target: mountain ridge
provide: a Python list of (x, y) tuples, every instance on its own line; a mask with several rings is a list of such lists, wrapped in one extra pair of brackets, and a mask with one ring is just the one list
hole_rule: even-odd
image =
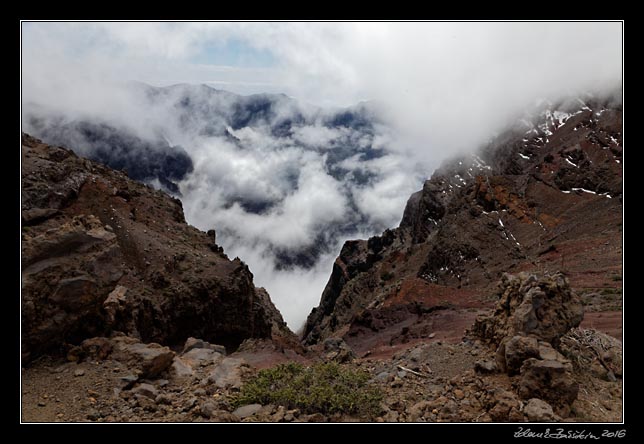
[[(354, 347), (368, 330), (385, 331), (397, 324), (415, 338), (428, 334), (427, 320), (419, 314), (436, 306), (461, 312), (486, 306), (485, 295), (504, 272), (560, 269), (568, 272), (573, 288), (586, 290), (601, 287), (614, 288), (621, 278), (621, 205), (622, 183), (621, 105), (608, 98), (578, 103), (550, 104), (535, 117), (535, 122), (523, 121), (502, 134), (478, 152), (446, 161), (407, 203), (400, 226), (366, 240), (347, 241), (344, 245), (318, 305), (310, 314), (304, 330), (304, 341), (310, 345), (338, 334)], [(383, 340), (395, 340), (390, 333)]]

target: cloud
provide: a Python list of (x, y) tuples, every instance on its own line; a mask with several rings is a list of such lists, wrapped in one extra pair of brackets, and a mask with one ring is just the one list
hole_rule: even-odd
[[(295, 23), (288, 22), (216, 23), (72, 23), (41, 22), (22, 25), (22, 91), (24, 108), (33, 109), (33, 102), (50, 111), (62, 112), (68, 119), (89, 118), (127, 128), (144, 139), (161, 134), (173, 143), (183, 146), (194, 160), (194, 171), (180, 185), (188, 221), (202, 229), (216, 227), (227, 252), (248, 262), (258, 284), (265, 286), (293, 329), (298, 327), (311, 307), (316, 305), (342, 242), (329, 231), (353, 224), (353, 232), (342, 231), (343, 236), (367, 237), (399, 222), (406, 200), (443, 160), (457, 152), (475, 149), (536, 100), (622, 86), (622, 24), (618, 22), (567, 22)], [(225, 131), (220, 117), (212, 116), (206, 132), (203, 116), (230, 105), (235, 98), (180, 86), (168, 90), (155, 103), (125, 82), (133, 80), (161, 86), (179, 83), (207, 84), (239, 93), (284, 93), (297, 99), (298, 105), (283, 98), (274, 118), (275, 123), (298, 112), (311, 118), (319, 105), (336, 111), (364, 100), (382, 116), (372, 135), (355, 129), (324, 126), (323, 116), (311, 124), (297, 126), (289, 136), (273, 135), (270, 125), (256, 125)], [(275, 269), (278, 251), (300, 249), (314, 243), (324, 244), (321, 258), (309, 269)], [(195, 115), (180, 116), (175, 102), (188, 93)], [(347, 147), (371, 147), (370, 155), (346, 155), (342, 150)]]

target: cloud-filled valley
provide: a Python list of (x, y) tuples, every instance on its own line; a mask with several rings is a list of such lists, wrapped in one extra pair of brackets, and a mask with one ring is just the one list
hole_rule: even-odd
[(399, 222), (406, 199), (422, 182), (424, 176), (392, 149), (393, 137), (368, 104), (361, 104), (351, 108), (332, 110), (300, 105), (297, 101), (282, 95), (240, 96), (205, 86), (185, 85), (157, 88), (137, 83), (120, 86), (130, 95), (130, 109), (140, 106), (137, 114), (149, 116), (143, 133), (123, 119), (72, 115), (36, 106), (26, 107), (24, 129), (49, 142), (72, 147), (81, 153), (128, 172), (130, 176), (180, 196), (188, 221), (204, 230), (216, 228), (219, 241), (230, 256), (238, 256), (249, 264), (259, 285), (265, 285), (275, 296), (290, 324), (301, 325), (307, 312), (316, 302), (329, 274), (330, 267), (344, 240), (372, 235)]
[[(67, 146), (180, 197), (188, 222), (203, 230), (217, 229), (217, 240), (231, 257), (238, 256), (249, 265), (258, 286), (265, 286), (291, 328), (300, 328), (311, 308), (316, 305), (344, 240), (369, 237), (399, 223), (406, 200), (442, 162), (456, 153), (476, 149), (517, 118), (520, 112), (540, 100), (621, 87), (621, 28), (619, 23), (206, 23), (30, 23), (23, 26), (22, 129), (48, 142)], [(243, 61), (260, 53), (270, 53), (261, 67)]]

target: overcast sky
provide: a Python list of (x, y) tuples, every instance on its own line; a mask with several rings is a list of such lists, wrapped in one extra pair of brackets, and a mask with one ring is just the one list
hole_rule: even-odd
[(241, 93), (264, 92), (281, 92), (315, 104), (347, 106), (362, 100), (377, 100), (384, 103), (415, 145), (421, 140), (427, 145), (446, 145), (444, 149), (467, 148), (518, 109), (538, 97), (597, 88), (621, 81), (622, 24), (613, 22), (569, 23), (479, 23), (475, 22), (419, 23), (137, 23), (24, 23), (23, 28), (23, 59), (25, 94), (60, 95), (82, 83), (127, 80), (139, 80), (159, 86), (182, 82), (203, 83)]
[[(377, 167), (390, 171), (379, 192), (365, 193), (363, 201), (368, 207), (382, 210), (379, 217), (394, 224), (398, 221), (410, 192), (421, 187), (405, 174), (411, 169), (424, 171), (427, 178), (440, 162), (457, 151), (473, 150), (516, 117), (519, 112), (540, 99), (619, 87), (622, 81), (622, 23), (610, 22), (572, 23), (252, 23), (22, 23), (23, 102), (32, 100), (79, 115), (118, 116), (135, 123), (149, 117), (145, 113), (124, 111), (130, 106), (114, 86), (133, 79), (161, 87), (177, 83), (201, 83), (239, 93), (282, 92), (303, 102), (323, 106), (349, 106), (368, 99), (383, 107), (397, 137), (388, 147), (397, 152), (396, 162)], [(275, 277), (269, 264), (261, 264), (261, 255), (255, 254), (256, 259), (247, 260), (262, 286), (264, 282), (282, 312), (296, 305), (293, 296), (304, 283), (311, 283), (305, 302), (298, 301), (297, 313), (284, 313), (295, 329), (318, 300), (332, 266), (332, 257), (309, 272)], [(211, 190), (194, 188), (186, 205), (189, 222), (198, 225), (210, 215), (199, 213), (197, 202)], [(294, 213), (306, 218), (322, 207), (304, 195), (291, 199)], [(248, 225), (260, 233), (277, 220), (269, 217)], [(206, 172), (208, 150), (195, 151), (204, 167), (196, 172)], [(192, 185), (209, 182), (195, 174)], [(301, 164), (314, 169), (317, 158)], [(319, 189), (319, 183), (311, 181), (312, 190)], [(342, 205), (340, 196), (332, 203)], [(253, 257), (252, 250), (241, 252)]]

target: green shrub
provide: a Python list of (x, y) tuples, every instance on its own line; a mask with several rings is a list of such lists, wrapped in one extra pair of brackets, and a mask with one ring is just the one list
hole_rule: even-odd
[(621, 281), (622, 279), (621, 275), (613, 275), (612, 278), (613, 281)]
[(395, 275), (391, 272), (387, 271), (383, 271), (381, 274), (381, 278), (383, 281), (387, 281), (392, 279), (394, 276)]
[(368, 385), (369, 374), (345, 368), (336, 363), (319, 363), (307, 368), (297, 363), (290, 363), (259, 371), (254, 378), (244, 384), (239, 393), (232, 396), (231, 403), (234, 407), (255, 403), (265, 405), (269, 404), (282, 405), (290, 409), (298, 408), (305, 413), (342, 414), (360, 414), (375, 415), (379, 413), (379, 404), (383, 396), (377, 387)]

